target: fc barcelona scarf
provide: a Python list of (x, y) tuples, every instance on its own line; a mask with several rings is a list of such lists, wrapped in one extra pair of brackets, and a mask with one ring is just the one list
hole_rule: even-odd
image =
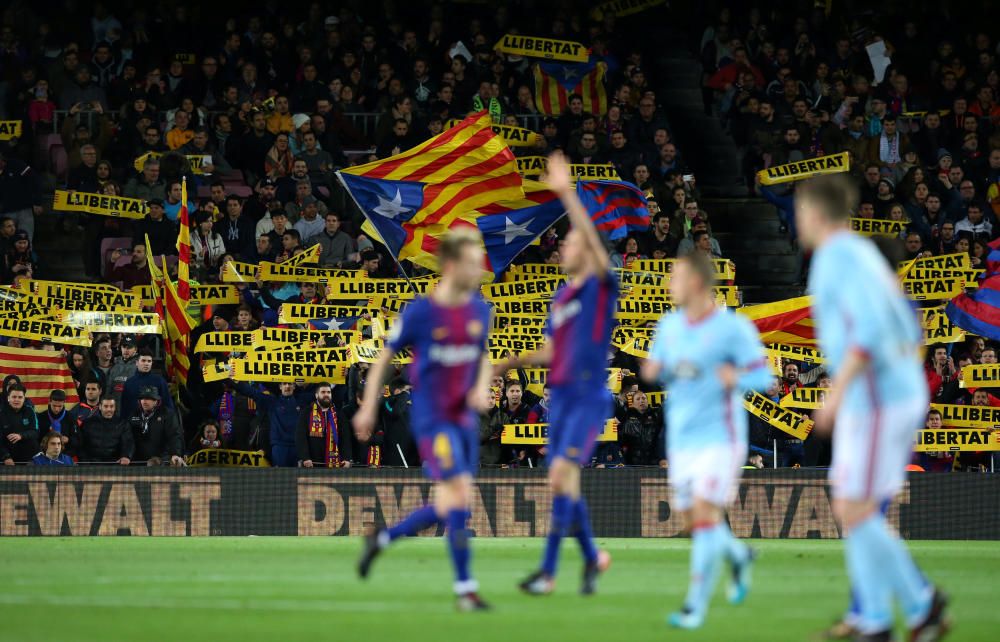
[(321, 438), (326, 437), (326, 450), (325, 455), (327, 468), (336, 468), (340, 466), (338, 442), (338, 428), (335, 414), (332, 407), (322, 411), (317, 403), (313, 403), (310, 416), (309, 437)]
[(227, 391), (221, 397), (219, 409), (219, 421), (221, 425), (222, 433), (223, 438), (228, 441), (232, 433), (233, 427), (233, 419), (235, 407), (233, 394)]

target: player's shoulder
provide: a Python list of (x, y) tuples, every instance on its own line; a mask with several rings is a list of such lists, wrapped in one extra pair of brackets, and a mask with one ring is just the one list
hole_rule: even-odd
[(493, 312), (493, 308), (479, 293), (475, 293), (470, 302), (470, 307), (473, 313), (477, 316), (490, 316)]

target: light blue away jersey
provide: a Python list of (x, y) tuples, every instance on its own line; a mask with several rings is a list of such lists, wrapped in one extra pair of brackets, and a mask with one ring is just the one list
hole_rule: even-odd
[(820, 346), (826, 357), (828, 368), (835, 376), (850, 351), (857, 350), (869, 354), (872, 363), (864, 375), (856, 378), (845, 392), (844, 406), (856, 412), (864, 412), (881, 405), (926, 399), (927, 387), (920, 362), (923, 334), (915, 311), (900, 289), (897, 277), (874, 244), (866, 238), (844, 231), (833, 236), (814, 253), (807, 290), (813, 297), (813, 316), (818, 328)]
[[(649, 359), (658, 363), (668, 396), (666, 402), (667, 445), (671, 453), (722, 443), (747, 444), (747, 414), (741, 405), (744, 391), (766, 389), (772, 380), (757, 330), (749, 320), (720, 307), (703, 319), (691, 322), (682, 310), (664, 316), (658, 324)], [(728, 363), (743, 371), (737, 389), (726, 393), (718, 376), (718, 368)]]

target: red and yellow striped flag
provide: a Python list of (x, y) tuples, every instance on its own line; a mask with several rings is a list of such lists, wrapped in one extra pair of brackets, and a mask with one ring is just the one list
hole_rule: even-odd
[[(492, 131), (492, 120), (487, 110), (469, 116), (457, 125), (404, 152), (389, 158), (342, 170), (343, 173), (378, 179), (418, 182), (423, 184), (423, 202), (417, 214), (401, 225), (406, 232), (406, 240), (397, 258), (401, 260), (428, 254), (423, 246), (425, 237), (439, 238), (456, 220), (474, 221), (477, 208), (500, 201), (518, 200), (524, 197), (521, 177), (517, 171), (516, 161), (509, 147)], [(372, 225), (366, 221), (363, 228), (367, 234), (380, 238)]]
[(816, 345), (815, 327), (811, 315), (811, 296), (803, 296), (770, 303), (739, 308), (738, 312), (751, 319), (760, 333), (762, 342), (767, 343), (779, 343), (797, 345)]
[(187, 202), (186, 178), (182, 178), (182, 186), (181, 205), (178, 216), (179, 226), (177, 245), (178, 254), (177, 293), (185, 307), (190, 300), (190, 259), (191, 255), (190, 236), (190, 220)]
[[(178, 292), (168, 275), (164, 279), (163, 307), (163, 317), (166, 327), (166, 351), (169, 355), (172, 368), (172, 374), (179, 384), (185, 386), (190, 368), (188, 352), (190, 332), (198, 325), (187, 313), (185, 303), (181, 299)], [(164, 274), (167, 272), (164, 258)]]
[(34, 405), (37, 411), (46, 410), (51, 391), (57, 389), (65, 391), (67, 408), (79, 403), (78, 393), (72, 375), (65, 358), (59, 351), (53, 351), (25, 348), (0, 347), (0, 379), (12, 375), (18, 376), (27, 390), (27, 397)]

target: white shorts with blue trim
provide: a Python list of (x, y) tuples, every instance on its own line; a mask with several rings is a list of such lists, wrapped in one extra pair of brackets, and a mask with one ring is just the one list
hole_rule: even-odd
[(668, 477), (673, 491), (672, 510), (688, 511), (692, 506), (696, 498), (720, 507), (726, 507), (733, 501), (747, 456), (747, 444), (718, 443), (705, 446), (695, 450), (670, 451), (669, 458)]

